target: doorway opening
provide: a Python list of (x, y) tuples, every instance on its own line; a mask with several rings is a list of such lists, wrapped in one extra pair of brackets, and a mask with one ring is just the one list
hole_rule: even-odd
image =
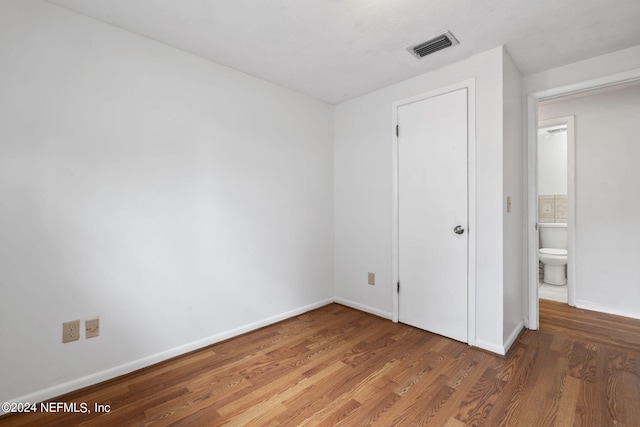
[[(575, 136), (574, 115), (540, 120), (538, 124), (537, 155), (537, 178), (538, 246), (539, 284), (538, 297), (542, 298), (575, 305), (574, 296), (575, 276), (574, 272), (575, 260)], [(545, 117), (544, 102), (540, 102), (538, 112), (538, 118)]]
[[(566, 99), (584, 96), (586, 92), (604, 91), (622, 84), (628, 84), (640, 82), (640, 69), (603, 77), (566, 86), (533, 93), (527, 95), (527, 168), (528, 172), (527, 197), (527, 301), (525, 326), (530, 329), (539, 329), (539, 309), (538, 305), (539, 291), (539, 233), (538, 229), (539, 219), (538, 186), (537, 176), (538, 168), (538, 140), (539, 104), (555, 101), (562, 97)], [(614, 307), (582, 300), (576, 297), (575, 290), (581, 286), (576, 280), (575, 269), (580, 260), (580, 253), (576, 253), (575, 242), (580, 229), (580, 212), (576, 223), (576, 207), (571, 205), (575, 201), (575, 197), (569, 197), (569, 210), (573, 210), (574, 220), (568, 219), (569, 244), (568, 251), (569, 258), (568, 269), (573, 263), (573, 271), (568, 270), (568, 304), (609, 313), (627, 315), (635, 317), (636, 312), (630, 312)], [(575, 144), (579, 146), (579, 134)], [(568, 167), (576, 168), (575, 164)], [(575, 281), (572, 287), (571, 280)]]

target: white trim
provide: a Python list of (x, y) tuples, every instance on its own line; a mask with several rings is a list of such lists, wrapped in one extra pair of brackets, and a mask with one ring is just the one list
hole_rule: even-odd
[(524, 321), (521, 321), (512, 332), (507, 339), (504, 344), (504, 354), (502, 355), (506, 354), (517, 339), (524, 327)]
[(392, 306), (392, 321), (397, 323), (399, 320), (399, 300), (397, 288), (399, 281), (399, 191), (398, 148), (398, 138), (396, 129), (398, 125), (398, 110), (399, 104), (395, 102), (392, 105), (391, 153), (392, 165), (392, 211), (391, 215), (392, 221)]
[(476, 104), (475, 80), (471, 80), (466, 82), (468, 90), (468, 121), (467, 125), (468, 133), (468, 232), (469, 230), (468, 240), (468, 344), (472, 346), (476, 346), (476, 256), (477, 252), (476, 243), (477, 229), (476, 215), (477, 210), (476, 203), (476, 124), (475, 108)]
[(640, 79), (640, 68), (554, 88), (531, 93), (527, 95), (527, 147), (528, 183), (528, 205), (526, 222), (528, 233), (527, 245), (528, 259), (528, 319), (524, 320), (530, 329), (538, 329), (539, 324), (537, 254), (538, 249), (537, 232), (534, 227), (537, 220), (537, 184), (532, 177), (533, 171), (537, 170), (537, 128), (538, 124), (537, 111), (537, 105), (539, 101), (545, 100), (605, 87)]
[(384, 311), (365, 305), (349, 300), (339, 297), (334, 298), (334, 302), (352, 308), (365, 312), (387, 319), (392, 320), (393, 313)]
[(583, 300), (576, 300), (576, 307), (582, 309), (615, 315), (627, 317), (636, 319), (640, 319), (640, 312), (634, 310), (630, 310), (601, 304)]
[[(537, 198), (537, 143), (538, 133), (537, 98), (532, 95), (527, 95), (527, 184), (528, 191), (527, 198), (528, 202), (527, 211), (527, 217), (525, 220), (526, 227), (528, 231), (527, 236), (527, 244), (528, 290), (527, 294), (528, 298), (528, 325), (529, 329), (536, 330), (539, 328), (538, 323), (538, 285), (539, 278), (538, 249), (537, 214), (538, 205)], [(533, 282), (537, 286), (532, 286)]]
[(399, 319), (399, 303), (396, 285), (399, 279), (399, 267), (398, 262), (399, 250), (398, 221), (398, 140), (396, 134), (396, 126), (398, 126), (398, 108), (402, 106), (465, 88), (467, 89), (468, 167), (468, 231), (468, 265), (467, 269), (468, 299), (467, 316), (468, 320), (467, 331), (467, 343), (472, 346), (476, 346), (476, 146), (475, 107), (476, 103), (475, 86), (475, 79), (471, 79), (462, 82), (450, 85), (424, 93), (400, 100), (392, 103), (392, 127), (391, 131), (392, 167), (392, 303), (393, 307), (392, 320), (397, 323)]
[[(333, 297), (286, 312), (199, 340), (195, 341), (130, 362), (73, 380), (9, 400), (7, 402), (41, 402), (89, 386), (118, 377), (169, 359), (240, 335), (278, 322), (307, 312), (335, 302)], [(6, 413), (0, 409), (0, 415)]]
[(475, 347), (503, 356), (506, 355), (506, 351), (504, 346), (488, 342), (481, 339), (477, 339), (476, 342)]

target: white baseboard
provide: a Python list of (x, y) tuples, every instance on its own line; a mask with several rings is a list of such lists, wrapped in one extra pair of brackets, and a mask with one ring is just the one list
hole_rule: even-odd
[[(26, 402), (33, 403), (45, 401), (94, 384), (118, 377), (166, 360), (216, 343), (263, 327), (315, 309), (334, 302), (334, 297), (276, 315), (227, 331), (209, 337), (189, 343), (152, 355), (80, 378), (12, 399), (7, 402)], [(0, 407), (0, 415), (6, 414)]]
[(524, 321), (521, 321), (512, 332), (507, 339), (504, 344), (504, 354), (506, 354), (517, 339), (521, 332), (524, 328)]
[[(494, 353), (505, 356), (506, 352), (517, 338), (523, 327), (523, 323), (522, 321), (512, 333), (504, 346), (498, 345), (481, 340), (476, 340), (473, 346)], [(377, 309), (339, 297), (334, 298), (334, 302), (387, 319), (392, 320), (392, 312), (387, 312)]]
[(339, 297), (335, 297), (334, 302), (362, 311), (384, 318), (391, 320), (392, 318), (392, 312), (387, 312), (371, 307), (358, 303)]
[(475, 343), (475, 347), (478, 347), (484, 350), (504, 356), (515, 342), (520, 334), (524, 327), (524, 320), (521, 320), (508, 337), (502, 345), (498, 345), (482, 340), (476, 339)]
[(610, 306), (583, 300), (578, 299), (575, 301), (577, 308), (600, 312), (610, 314), (638, 319), (640, 319), (640, 312), (638, 311)]
[(475, 343), (475, 347), (481, 348), (481, 349), (504, 356), (506, 353), (505, 347), (500, 345), (493, 344), (483, 340), (476, 339)]

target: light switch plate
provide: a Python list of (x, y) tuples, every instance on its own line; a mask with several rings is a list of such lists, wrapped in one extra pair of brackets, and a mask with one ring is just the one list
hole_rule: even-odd
[(368, 284), (371, 285), (375, 285), (375, 273), (368, 272)]

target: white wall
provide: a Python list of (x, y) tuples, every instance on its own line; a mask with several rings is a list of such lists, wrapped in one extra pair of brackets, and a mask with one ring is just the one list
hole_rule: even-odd
[(640, 68), (640, 45), (633, 47), (599, 56), (528, 76), (524, 78), (524, 85), (526, 94), (558, 88), (589, 80), (627, 72), (631, 70), (635, 70)]
[(638, 161), (640, 157), (640, 84), (632, 87), (540, 105), (539, 116), (541, 120), (571, 115), (575, 115), (576, 141), (576, 306), (621, 314), (640, 318), (640, 290), (637, 265), (640, 258), (640, 176)]
[[(523, 327), (524, 311), (523, 298), (526, 288), (525, 266), (523, 252), (526, 233), (523, 226), (526, 190), (524, 185), (526, 170), (523, 166), (523, 119), (524, 115), (522, 101), (523, 97), (522, 76), (511, 58), (506, 51), (503, 60), (503, 169), (503, 201), (502, 205), (503, 219), (503, 246), (504, 262), (503, 269), (504, 327), (503, 334), (504, 346), (508, 349), (515, 340)], [(508, 200), (509, 196), (512, 203), (508, 210)]]
[[(166, 46), (36, 0), (6, 0), (0, 3), (0, 294), (0, 399), (39, 400), (113, 376), (331, 301), (333, 296), (332, 107), (320, 102)], [(61, 322), (100, 316), (101, 337), (61, 344)]]
[[(503, 344), (503, 218), (502, 214), (503, 198), (503, 136), (502, 81), (503, 49), (497, 48), (463, 61), (379, 90), (336, 106), (334, 116), (335, 287), (336, 296), (341, 301), (390, 318), (393, 312), (392, 295), (395, 284), (392, 280), (392, 115), (391, 106), (393, 102), (448, 85), (471, 79), (476, 81), (476, 140), (477, 242), (476, 345), (495, 351), (501, 351)], [(367, 285), (367, 272), (376, 272), (376, 286)]]
[(542, 195), (567, 194), (567, 132), (561, 132), (561, 133), (538, 135), (538, 193)]

